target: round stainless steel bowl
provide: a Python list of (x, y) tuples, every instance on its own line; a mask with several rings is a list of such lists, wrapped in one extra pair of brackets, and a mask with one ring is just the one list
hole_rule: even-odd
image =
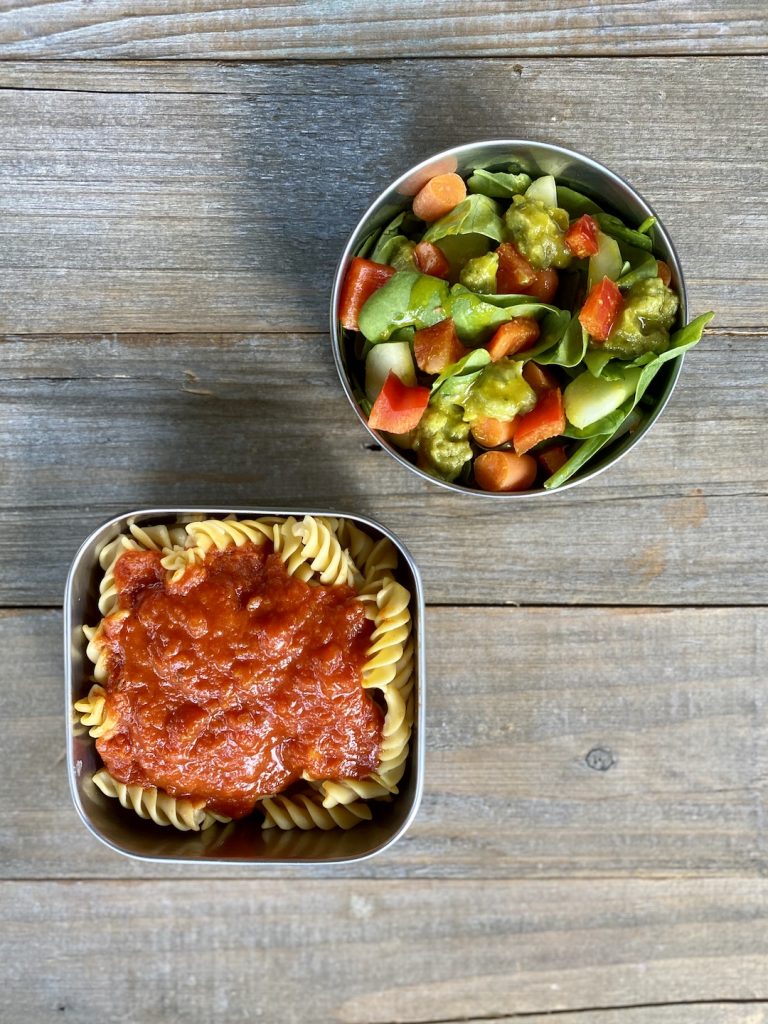
[[(561, 184), (575, 188), (635, 226), (655, 213), (645, 200), (621, 177), (587, 156), (555, 145), (521, 140), (492, 140), (459, 146), (437, 154), (408, 170), (379, 195), (358, 222), (342, 254), (333, 282), (330, 316), (334, 357), (343, 388), (360, 421), (373, 438), (407, 469), (428, 481), (453, 491), (502, 500), (528, 498), (546, 494), (555, 495), (590, 479), (614, 464), (646, 435), (670, 398), (682, 366), (683, 356), (668, 362), (655, 379), (648, 392), (656, 402), (636, 431), (608, 444), (596, 458), (557, 489), (549, 491), (539, 488), (527, 491), (495, 493), (441, 480), (418, 468), (405, 453), (392, 446), (380, 433), (370, 429), (354, 395), (354, 356), (350, 349), (350, 334), (340, 326), (338, 310), (342, 285), (349, 262), (365, 241), (410, 204), (414, 195), (424, 183), (437, 174), (455, 171), (464, 177), (477, 168), (493, 169), (515, 160), (533, 175), (553, 174)], [(671, 267), (673, 285), (680, 298), (678, 324), (687, 324), (687, 304), (684, 280), (677, 254), (661, 222), (657, 217), (654, 229), (655, 253)]]

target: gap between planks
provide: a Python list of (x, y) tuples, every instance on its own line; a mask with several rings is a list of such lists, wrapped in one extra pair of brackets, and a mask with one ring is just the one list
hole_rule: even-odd
[[(481, 1024), (481, 1022), (494, 1022), (524, 1020), (537, 1020), (566, 1017), (575, 1021), (578, 1017), (588, 1014), (670, 1009), (675, 1008), (687, 1009), (696, 1007), (705, 1008), (716, 1008), (724, 1006), (751, 1006), (768, 1007), (765, 1000), (758, 998), (724, 998), (705, 1000), (661, 1001), (646, 1003), (601, 1004), (571, 1009), (553, 1009), (541, 1011), (528, 1011), (502, 1015), (447, 1017), (420, 1019), (418, 1024)], [(403, 1024), (402, 1020), (391, 1024)]]

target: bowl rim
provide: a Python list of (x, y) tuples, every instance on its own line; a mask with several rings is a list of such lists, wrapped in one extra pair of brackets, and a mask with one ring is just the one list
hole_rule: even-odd
[[(410, 551), (400, 538), (377, 520), (359, 513), (317, 509), (249, 508), (198, 507), (142, 508), (113, 516), (91, 531), (79, 546), (68, 571), (64, 591), (63, 624), (66, 765), (70, 796), (80, 819), (90, 833), (113, 851), (134, 860), (152, 863), (225, 867), (291, 867), (296, 868), (354, 864), (367, 860), (389, 849), (410, 827), (418, 812), (423, 797), (425, 765), (425, 701), (426, 677), (424, 588), (419, 569)], [(392, 542), (403, 559), (413, 581), (415, 686), (416, 702), (409, 758), (413, 780), (411, 803), (403, 820), (385, 840), (362, 854), (316, 858), (267, 857), (259, 858), (222, 858), (198, 856), (181, 857), (146, 854), (127, 849), (103, 834), (91, 819), (82, 801), (78, 783), (79, 770), (74, 747), (75, 735), (73, 726), (72, 705), (77, 698), (75, 691), (76, 681), (73, 602), (83, 591), (76, 592), (75, 580), (81, 563), (94, 558), (93, 547), (112, 527), (116, 528), (113, 538), (124, 530), (129, 521), (161, 517), (193, 515), (199, 514), (212, 517), (301, 516), (344, 518), (374, 529)]]
[(381, 192), (369, 205), (352, 230), (335, 269), (330, 298), (330, 332), (334, 362), (344, 392), (358, 419), (374, 441), (398, 462), (425, 481), (447, 490), (488, 500), (533, 499), (561, 494), (580, 484), (593, 479), (616, 464), (644, 438), (666, 408), (678, 381), (685, 357), (684, 353), (668, 363), (667, 381), (656, 406), (626, 444), (608, 460), (591, 469), (577, 473), (562, 485), (552, 490), (542, 488), (516, 492), (492, 492), (447, 481), (431, 475), (410, 461), (380, 433), (370, 428), (354, 396), (342, 359), (343, 336), (336, 313), (346, 269), (368, 221), (388, 199), (398, 192), (398, 187), (437, 161), (454, 157), (460, 162), (462, 155), (484, 148), (503, 149), (533, 147), (583, 163), (630, 193), (647, 217), (655, 217), (654, 230), (667, 248), (672, 260), (672, 267), (678, 286), (681, 327), (688, 322), (687, 290), (680, 260), (674, 245), (661, 220), (646, 199), (624, 178), (592, 157), (575, 150), (555, 144), (528, 139), (486, 139), (447, 148), (429, 156), (404, 172)]

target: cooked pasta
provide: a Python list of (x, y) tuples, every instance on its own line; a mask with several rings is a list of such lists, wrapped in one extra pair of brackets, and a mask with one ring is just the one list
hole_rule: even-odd
[(87, 696), (74, 704), (74, 708), (79, 716), (80, 724), (87, 727), (91, 737), (96, 738), (108, 734), (114, 723), (106, 713), (106, 692), (100, 684), (94, 682)]
[(316, 828), (323, 830), (328, 830), (338, 827), (345, 830), (353, 827), (361, 822), (372, 818), (372, 813), (367, 804), (359, 801), (345, 806), (340, 805), (329, 808), (324, 807), (314, 795), (300, 794), (292, 797), (280, 795), (262, 799), (264, 817), (262, 828), (267, 829), (275, 827), (286, 830), (294, 828), (305, 830)]
[(153, 787), (143, 788), (137, 785), (126, 785), (114, 779), (106, 770), (102, 769), (94, 774), (93, 781), (100, 791), (106, 796), (117, 799), (123, 807), (133, 810), (139, 817), (151, 820), (161, 826), (171, 825), (182, 831), (199, 831), (207, 829), (217, 822), (226, 822), (231, 819), (213, 813), (207, 812), (203, 806), (184, 799), (176, 799)]
[[(84, 627), (88, 657), (94, 667), (89, 693), (74, 704), (81, 726), (86, 728), (104, 757), (121, 725), (111, 705), (125, 699), (122, 690), (111, 699), (110, 641), (132, 613), (119, 604), (126, 572), (119, 560), (130, 551), (139, 571), (149, 573), (173, 594), (185, 592), (187, 572), (206, 573), (210, 558), (273, 558), (286, 579), (296, 578), (296, 586), (327, 600), (319, 590), (307, 590), (307, 585), (331, 592), (346, 585), (338, 594), (350, 594), (371, 624), (359, 671), (360, 701), (366, 692), (380, 710), (375, 744), (365, 772), (325, 776), (314, 773), (311, 760), (288, 791), (271, 790), (267, 796), (256, 797), (252, 809), (263, 816), (263, 829), (348, 829), (373, 817), (368, 801), (391, 801), (405, 772), (414, 716), (414, 649), (409, 591), (395, 579), (398, 563), (396, 547), (386, 538), (375, 540), (350, 520), (306, 515), (299, 521), (294, 516), (252, 519), (192, 517), (173, 526), (131, 524), (128, 531), (105, 546), (99, 560), (104, 573), (100, 587), (99, 610), (103, 617), (95, 627)], [(99, 790), (147, 820), (186, 831), (205, 829), (235, 813), (212, 800), (189, 797), (195, 787), (162, 782), (151, 775), (138, 777), (118, 772), (128, 783), (120, 782), (106, 766), (92, 777)], [(199, 713), (181, 708), (181, 724), (171, 728), (197, 730)], [(342, 647), (330, 645), (328, 658), (342, 657)], [(261, 599), (248, 598), (248, 608), (259, 610)], [(319, 748), (324, 750), (322, 734), (318, 737)]]

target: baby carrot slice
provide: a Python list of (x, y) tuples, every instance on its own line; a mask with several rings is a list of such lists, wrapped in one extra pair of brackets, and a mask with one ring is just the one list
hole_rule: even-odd
[(520, 491), (529, 489), (535, 480), (537, 472), (537, 464), (535, 459), (527, 454), (521, 456), (509, 451), (488, 451), (478, 456), (474, 462), (474, 473), (476, 482), (480, 488), (487, 491), (500, 492)]
[(526, 293), (537, 299), (541, 302), (548, 303), (552, 301), (557, 291), (559, 284), (559, 278), (556, 270), (552, 268), (536, 271), (534, 280), (528, 288)]
[(416, 245), (413, 255), (418, 269), (421, 273), (444, 279), (448, 279), (450, 272), (450, 265), (447, 259), (439, 247), (432, 243), (422, 241)]
[(466, 197), (466, 186), (464, 181), (457, 173), (440, 174), (433, 178), (424, 185), (414, 198), (413, 203), (413, 214), (426, 222), (433, 222), (448, 213)]
[(485, 448), (495, 448), (512, 440), (518, 417), (508, 421), (495, 419), (488, 416), (472, 421), (471, 433), (474, 440), (481, 446)]

